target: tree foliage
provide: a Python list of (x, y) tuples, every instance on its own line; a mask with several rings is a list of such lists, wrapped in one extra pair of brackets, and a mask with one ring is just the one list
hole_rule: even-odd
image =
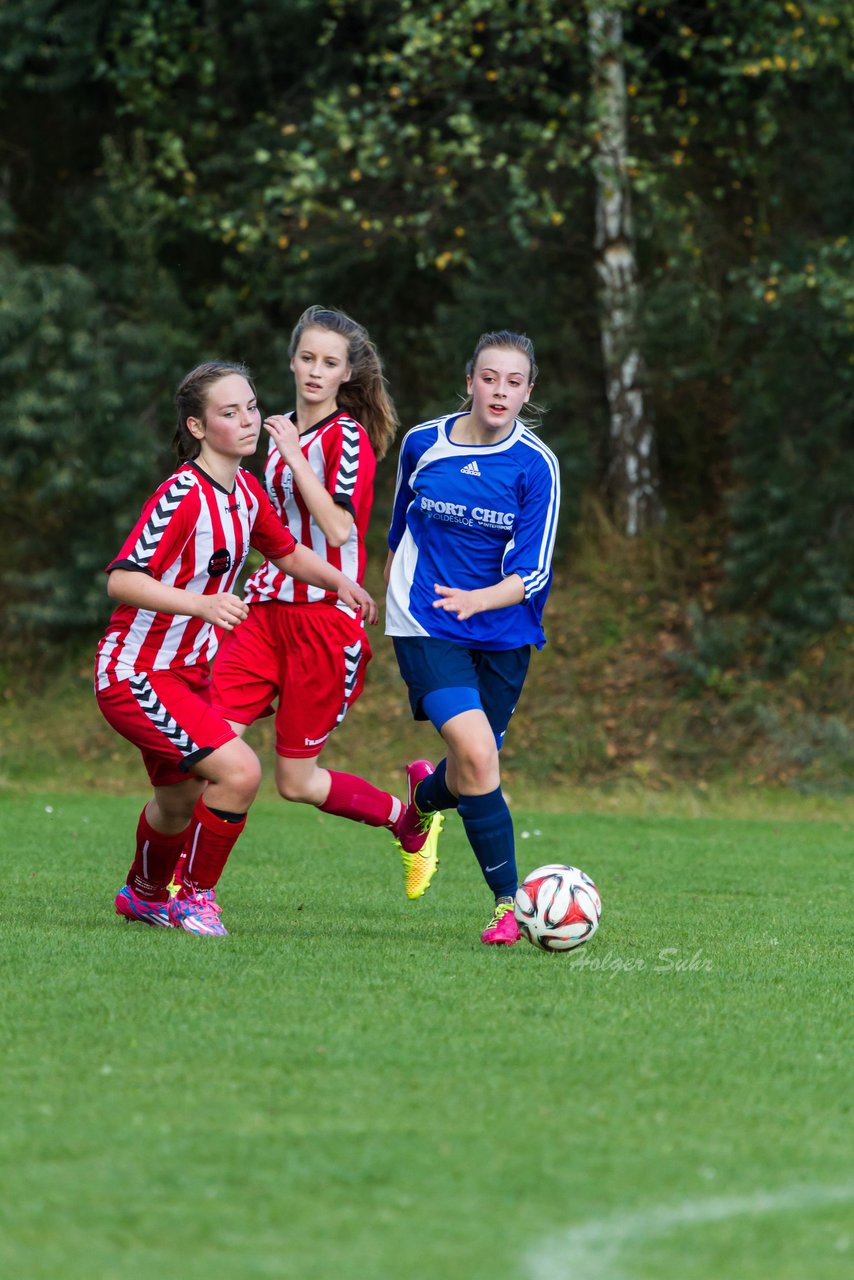
[[(2, 368), (11, 399), (0, 463), (4, 532), (26, 546), (27, 574), (6, 564), (3, 587), (17, 612), (65, 627), (90, 625), (103, 609), (98, 571), (164, 464), (171, 388), (184, 367), (212, 354), (247, 359), (258, 375), (264, 405), (280, 407), (289, 392), (286, 337), (299, 310), (317, 300), (351, 309), (377, 337), (405, 422), (454, 406), (465, 361), (479, 332), (499, 324), (525, 328), (538, 344), (545, 433), (562, 455), (570, 526), (585, 490), (602, 486), (607, 470), (607, 420), (597, 318), (594, 250), (595, 142), (585, 8), (544, 0), (461, 0), (454, 8), (408, 0), (169, 0), (8, 0), (0, 12), (0, 240)], [(730, 530), (725, 588), (719, 605), (754, 617), (757, 648), (769, 662), (788, 661), (803, 638), (845, 616), (851, 598), (850, 427), (850, 298), (852, 14), (850, 3), (663, 2), (622, 4), (631, 190), (637, 249), (645, 399), (657, 428), (664, 504), (675, 521), (712, 513)]]
[(118, 296), (119, 274), (114, 277), (115, 292), (108, 301), (98, 296), (96, 284), (76, 266), (20, 263), (8, 250), (0, 252), (0, 371), (8, 407), (0, 422), (0, 537), (16, 552), (4, 560), (5, 626), (11, 630), (34, 628), (59, 635), (88, 625), (104, 611), (102, 566), (125, 535), (128, 515), (138, 507), (140, 492), (151, 485), (153, 455), (163, 457), (157, 422), (170, 407), (163, 399), (165, 350), (172, 363), (187, 341), (167, 318), (181, 311), (165, 284), (160, 290), (146, 289), (153, 310), (139, 310)]
[(734, 335), (755, 357), (740, 370), (734, 389), (739, 407), (735, 443), (737, 485), (731, 500), (732, 523), (727, 596), (735, 606), (762, 610), (763, 665), (774, 671), (790, 666), (807, 636), (820, 634), (841, 621), (854, 622), (850, 572), (854, 559), (854, 360), (851, 337), (854, 326), (854, 256), (850, 240), (843, 236), (832, 245), (822, 245), (796, 270), (773, 262), (770, 275), (754, 274), (749, 281), (759, 306)]

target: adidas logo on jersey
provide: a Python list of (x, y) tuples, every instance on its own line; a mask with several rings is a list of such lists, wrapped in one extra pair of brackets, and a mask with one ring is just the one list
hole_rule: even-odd
[(462, 468), (461, 469), (461, 474), (480, 476), (481, 474), (477, 464), (476, 460), (473, 460)]

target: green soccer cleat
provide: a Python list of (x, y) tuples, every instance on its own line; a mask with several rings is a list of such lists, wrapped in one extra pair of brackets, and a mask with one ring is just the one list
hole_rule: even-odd
[(405, 889), (407, 898), (412, 900), (420, 898), (427, 890), (439, 866), (439, 861), (437, 853), (438, 840), (444, 826), (444, 815), (438, 811), (424, 816), (424, 830), (427, 836), (419, 850), (406, 850), (400, 841), (395, 841), (400, 850), (405, 874)]
[(440, 812), (421, 813), (414, 799), (417, 784), (434, 771), (432, 765), (427, 760), (420, 760), (407, 765), (407, 804), (394, 830), (397, 846), (401, 853), (405, 876), (406, 897), (412, 900), (419, 898), (426, 892), (439, 865), (437, 853), (438, 839), (444, 824), (444, 815)]

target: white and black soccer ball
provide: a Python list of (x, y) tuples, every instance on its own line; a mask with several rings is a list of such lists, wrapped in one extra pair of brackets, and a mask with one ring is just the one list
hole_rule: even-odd
[(598, 928), (602, 907), (600, 895), (592, 879), (577, 867), (549, 863), (532, 871), (518, 888), (515, 898), (515, 916), (522, 934), (531, 944), (548, 951), (570, 951), (588, 941)]

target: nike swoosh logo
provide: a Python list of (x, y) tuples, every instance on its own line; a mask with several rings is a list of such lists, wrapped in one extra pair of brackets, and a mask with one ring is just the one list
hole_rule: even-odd
[(505, 865), (507, 865), (507, 859), (505, 861), (495, 866), (490, 867), (486, 867), (485, 870), (487, 873), (499, 869)]

